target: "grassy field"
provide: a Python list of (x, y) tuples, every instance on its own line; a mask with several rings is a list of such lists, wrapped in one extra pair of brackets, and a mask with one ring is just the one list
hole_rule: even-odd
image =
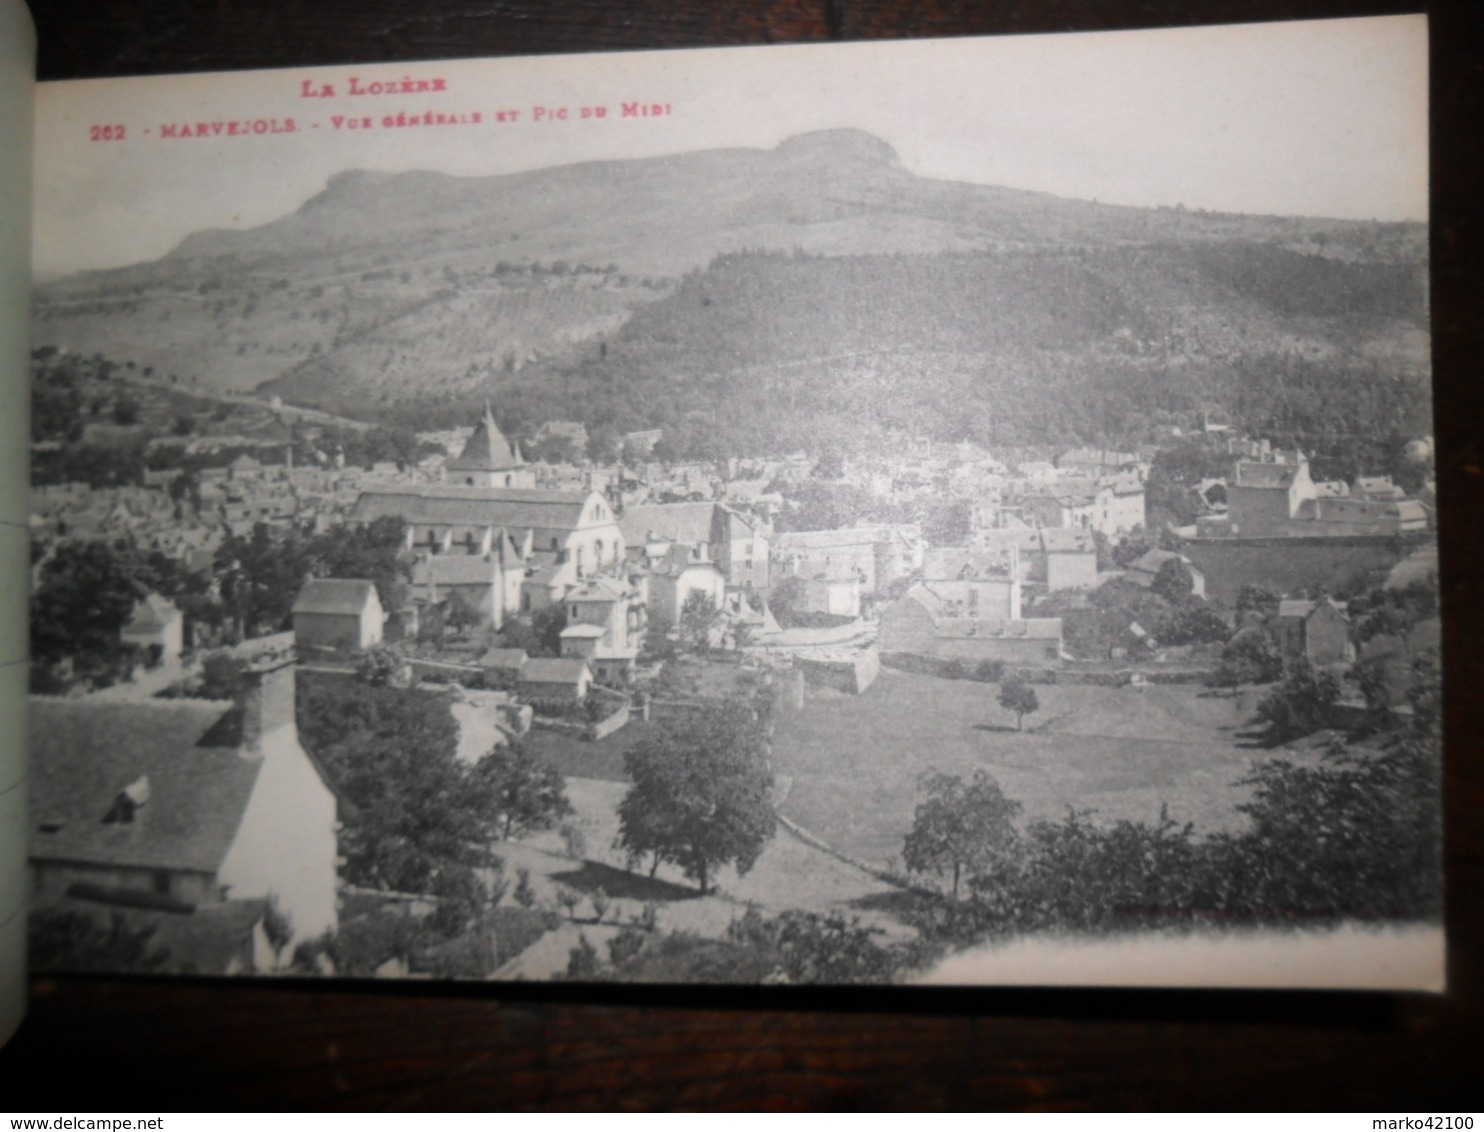
[(546, 763), (568, 776), (624, 783), (629, 781), (623, 767), (625, 753), (633, 746), (656, 733), (656, 724), (635, 719), (626, 726), (601, 740), (591, 741), (544, 729), (534, 729), (520, 740), (524, 747)]
[(1080, 686), (1037, 686), (1041, 709), (1025, 719), (1025, 733), (1016, 733), (1014, 716), (997, 706), (998, 686), (969, 681), (953, 681), (887, 670), (864, 696), (854, 697), (811, 688), (803, 711), (783, 719), (775, 737), (774, 763), (777, 773), (793, 779), (782, 812), (837, 847), (869, 860), (884, 861), (899, 855), (918, 800), (916, 780), (927, 769), (963, 774), (983, 766), (1024, 809), (1022, 819), (1060, 818), (1069, 806), (1096, 810), (1097, 820), (1157, 819), (1162, 801), (1175, 821), (1194, 822), (1199, 832), (1239, 828), (1245, 819), (1232, 808), (1248, 794), (1234, 784), (1264, 752), (1246, 747), (1238, 737), (1251, 716), (1254, 694), (1212, 696), (1196, 686), (1152, 686), (1141, 689)]

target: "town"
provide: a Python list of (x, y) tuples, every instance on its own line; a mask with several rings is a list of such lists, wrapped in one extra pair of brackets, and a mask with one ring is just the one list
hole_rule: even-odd
[[(592, 452), (582, 423), (552, 420), (512, 441), (488, 401), (468, 427), (417, 436), (417, 459), (347, 460), (344, 429), (274, 401), (217, 413), (213, 427), (150, 441), (157, 458), (131, 483), (38, 482), (33, 495), (34, 933), (40, 963), (174, 971), (520, 978), (717, 978), (784, 981), (870, 981), (899, 977), (986, 933), (1059, 925), (1056, 917), (985, 911), (1006, 854), (1062, 837), (1094, 810), (1188, 854), (1201, 834), (1138, 822), (1206, 822), (1205, 853), (1239, 830), (1243, 746), (1282, 745), (1303, 763), (1351, 736), (1379, 752), (1417, 722), (1420, 672), (1437, 679), (1436, 556), (1428, 437), (1407, 446), (1414, 491), (1383, 475), (1316, 481), (1307, 456), (1202, 419), (1137, 449), (990, 450), (907, 439), (889, 453), (846, 450), (704, 462), (655, 459), (663, 430), (627, 433), (617, 451)], [(1155, 772), (1124, 793), (1083, 783), (1160, 755), (1173, 737), (1211, 763)], [(1176, 913), (1262, 919), (1249, 894)], [(1124, 894), (1101, 920), (1171, 905), (1166, 897)], [(102, 430), (135, 424), (139, 406), (118, 407)], [(1140, 714), (1174, 724), (1142, 733)]]

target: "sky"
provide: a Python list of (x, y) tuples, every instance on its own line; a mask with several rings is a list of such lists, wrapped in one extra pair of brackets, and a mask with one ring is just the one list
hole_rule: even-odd
[[(33, 263), (40, 276), (155, 259), (196, 229), (261, 225), (297, 209), (342, 169), (435, 170), (458, 175), (491, 175), (589, 160), (650, 156), (724, 147), (768, 148), (808, 130), (852, 126), (884, 139), (916, 175), (1035, 190), (1107, 203), (1358, 219), (1427, 219), (1427, 26), (1423, 15), (1124, 32), (558, 56), (67, 82), (38, 87)], [(295, 132), (185, 138), (161, 136), (171, 123), (276, 121), (280, 129), (293, 117)], [(481, 124), (383, 128), (388, 113), (482, 114)], [(445, 91), (352, 96), (351, 77), (361, 85), (441, 77)], [(624, 102), (668, 106), (666, 115), (622, 118)], [(303, 98), (304, 81), (335, 87), (335, 97)], [(567, 107), (567, 118), (533, 116), (536, 107)], [(604, 118), (581, 118), (583, 107), (607, 107)], [(349, 130), (344, 122), (367, 116), (373, 128)], [(516, 121), (495, 121), (500, 109), (518, 111)]]

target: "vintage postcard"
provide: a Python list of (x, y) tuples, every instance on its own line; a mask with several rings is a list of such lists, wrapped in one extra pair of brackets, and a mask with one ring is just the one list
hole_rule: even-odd
[(464, 61), (44, 84), (37, 89), (32, 366), (30, 959), (37, 970), (629, 982), (1088, 984), (1442, 989), (1440, 666), (1428, 283), (1427, 22), (1416, 16), (1135, 32)]

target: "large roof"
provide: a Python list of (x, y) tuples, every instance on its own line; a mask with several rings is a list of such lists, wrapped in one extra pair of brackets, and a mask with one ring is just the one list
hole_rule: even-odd
[[(87, 700), (32, 697), (29, 730), (32, 776), (31, 853), (35, 859), (215, 873), (234, 839), (263, 763), (239, 753), (240, 729), (230, 725), (236, 716), (229, 704), (203, 701), (91, 702)], [(105, 822), (121, 792), (147, 778), (148, 797), (131, 822)]]
[(1239, 462), (1236, 466), (1235, 486), (1257, 488), (1286, 489), (1292, 485), (1300, 466), (1288, 464)]
[(292, 612), (296, 614), (328, 614), (360, 616), (376, 596), (375, 585), (370, 581), (354, 579), (313, 579), (305, 584), (295, 601)]
[(524, 683), (545, 683), (576, 684), (587, 669), (586, 661), (582, 659), (566, 658), (529, 658), (520, 671), (520, 681)]
[(529, 655), (522, 649), (512, 648), (491, 648), (482, 655), (478, 663), (483, 667), (520, 669), (527, 661)]
[(532, 489), (439, 486), (413, 486), (366, 491), (361, 494), (352, 512), (352, 522), (367, 522), (386, 516), (399, 516), (415, 524), (484, 524), (502, 526), (512, 529), (575, 529), (593, 493)]
[(495, 423), (490, 405), (486, 401), (485, 412), (461, 453), (445, 463), (445, 468), (451, 471), (500, 471), (519, 466), (521, 462)]
[(1348, 618), (1347, 609), (1347, 603), (1321, 599), (1317, 601), (1294, 599), (1285, 599), (1279, 602), (1278, 613), (1279, 618), (1292, 618), (1307, 619), (1320, 605), (1328, 605), (1336, 612)]
[(492, 556), (477, 555), (447, 554), (418, 560), (413, 566), (413, 585), (427, 586), (430, 582), (441, 585), (492, 585), (499, 567)]

